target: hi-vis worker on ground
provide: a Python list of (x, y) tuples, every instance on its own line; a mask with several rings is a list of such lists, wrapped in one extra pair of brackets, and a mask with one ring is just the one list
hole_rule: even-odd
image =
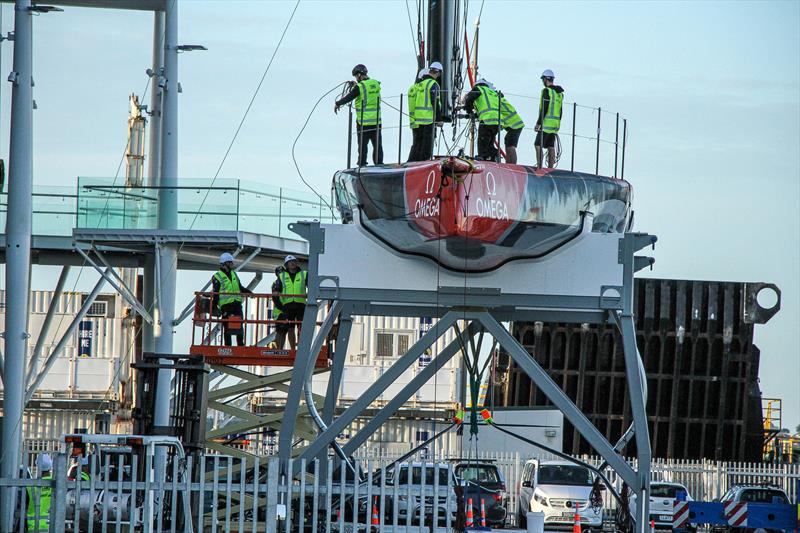
[[(49, 531), (51, 499), (52, 491), (51, 487), (28, 487), (26, 490), (27, 504), (26, 517), (26, 530), (30, 533), (45, 533)], [(44, 453), (37, 457), (36, 464), (38, 471), (39, 477), (44, 480), (51, 480), (53, 463), (51, 458), (48, 454)]]
[(434, 146), (436, 124), (441, 122), (442, 108), (440, 98), (440, 88), (437, 80), (441, 77), (443, 67), (440, 62), (434, 62), (428, 67), (428, 71), (416, 85), (413, 120), (418, 130), (417, 136), (412, 147), (409, 161), (424, 161), (432, 158)]
[(356, 117), (358, 153), (357, 166), (367, 166), (367, 143), (371, 141), (373, 150), (373, 162), (377, 165), (383, 164), (383, 154), (381, 134), (381, 95), (380, 82), (368, 77), (366, 65), (358, 64), (353, 68), (352, 73), (356, 81), (349, 92), (344, 96), (335, 102), (334, 113), (338, 112), (339, 108), (353, 101)]
[(411, 150), (408, 157), (408, 161), (417, 161), (415, 151), (420, 145), (419, 135), (421, 131), (418, 127), (415, 116), (416, 96), (419, 87), (418, 85), (424, 76), (428, 75), (428, 69), (423, 67), (419, 72), (414, 84), (408, 89), (407, 97), (409, 121), (412, 132), (412, 143)]
[(538, 168), (542, 168), (543, 148), (548, 149), (548, 168), (554, 168), (556, 161), (555, 144), (561, 121), (564, 92), (563, 88), (554, 84), (554, 74), (552, 70), (548, 69), (542, 73), (541, 79), (544, 86), (541, 94), (538, 119), (535, 128), (538, 133), (535, 142)]
[(234, 269), (234, 257), (229, 253), (224, 253), (219, 257), (220, 268), (214, 275), (212, 279), (212, 290), (214, 294), (212, 298), (212, 313), (224, 319), (222, 323), (224, 345), (232, 346), (232, 335), (236, 336), (238, 346), (244, 346), (244, 326), (243, 322), (242, 293), (252, 293), (247, 287), (242, 286), (240, 279)]
[[(276, 270), (277, 279), (272, 288), (273, 300), (276, 304), (276, 308), (280, 310), (280, 320), (296, 322), (302, 321), (305, 312), (308, 273), (300, 268), (298, 260), (292, 255), (287, 255), (284, 262), (284, 269), (280, 272)], [(295, 351), (297, 344), (294, 323), (277, 324), (276, 331), (276, 341), (278, 348), (282, 349), (288, 334), (290, 348)]]
[(472, 89), (466, 96), (464, 103), (465, 110), (479, 120), (477, 143), (478, 152), (477, 157), (482, 160), (489, 161), (497, 161), (498, 151), (494, 143), (499, 131), (501, 120), (500, 97), (494, 86), (482, 77), (477, 81)]

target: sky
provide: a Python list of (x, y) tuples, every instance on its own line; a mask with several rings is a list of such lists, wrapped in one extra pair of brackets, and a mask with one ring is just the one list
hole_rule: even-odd
[[(783, 398), (784, 427), (800, 425), (800, 210), (800, 2), (504, 2), (487, 0), (482, 8), (479, 72), (504, 91), (531, 125), (541, 70), (553, 68), (569, 102), (604, 109), (601, 138), (614, 140), (614, 112), (629, 121), (625, 173), (635, 190), (636, 229), (659, 236), (653, 277), (776, 283), (782, 292), (782, 310), (767, 324), (756, 327), (755, 341), (762, 353), (760, 376), (763, 396)], [(347, 118), (332, 113), (333, 95), (324, 98), (314, 114), (308, 115), (319, 98), (349, 77), (353, 64), (366, 63), (372, 77), (381, 80), (385, 102), (408, 89), (415, 72), (414, 46), (408, 16), (416, 19), (415, 1), (319, 2), (303, 0), (219, 176), (302, 190), (291, 156), (292, 143), (304, 177), (326, 197), (333, 171), (345, 166)], [(66, 8), (64, 12), (38, 16), (34, 22), (34, 93), (38, 108), (34, 115), (34, 183), (40, 186), (74, 184), (77, 176), (115, 176), (125, 147), (129, 93), (143, 94), (151, 59), (152, 13)], [(294, 7), (294, 2), (182, 0), (180, 4), (180, 44), (204, 44), (209, 50), (180, 55), (179, 169), (181, 178), (213, 178)], [(3, 81), (0, 98), (0, 154), (7, 159), (10, 86)], [(576, 168), (591, 171), (594, 164), (594, 141), (580, 139), (576, 144)], [(51, 289), (58, 272), (50, 267), (34, 270), (34, 289)], [(596, 113), (580, 107), (578, 134), (595, 136)], [(179, 293), (189, 294), (208, 279), (206, 273), (180, 276)], [(397, 130), (385, 129), (387, 161), (397, 160)], [(533, 161), (532, 134), (527, 130), (521, 139), (520, 163)], [(11, 70), (12, 46), (6, 40), (0, 49), (2, 75)], [(13, 7), (2, 4), (2, 33), (12, 30)], [(611, 145), (603, 142), (602, 169), (613, 166)], [(78, 289), (89, 289), (95, 274), (86, 271), (75, 284)], [(481, 3), (469, 5), (470, 34)], [(409, 134), (405, 129), (403, 151), (407, 154)], [(307, 118), (308, 128), (296, 138)]]

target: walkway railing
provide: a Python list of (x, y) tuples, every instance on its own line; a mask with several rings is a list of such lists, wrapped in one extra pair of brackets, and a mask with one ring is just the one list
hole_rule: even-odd
[[(205, 180), (191, 179), (181, 180), (179, 187), (168, 188), (150, 187), (128, 187), (113, 178), (79, 178), (76, 187), (35, 187), (33, 198), (33, 234), (39, 236), (70, 236), (73, 228), (92, 229), (157, 229), (157, 204), (159, 195), (176, 195), (178, 202), (178, 230), (205, 229), (243, 231), (300, 240), (298, 236), (287, 229), (288, 224), (295, 221), (312, 219), (327, 223), (335, 222), (336, 218), (325, 203), (313, 193), (231, 179)], [(7, 195), (4, 191), (0, 196), (0, 227), (4, 232), (7, 210)]]

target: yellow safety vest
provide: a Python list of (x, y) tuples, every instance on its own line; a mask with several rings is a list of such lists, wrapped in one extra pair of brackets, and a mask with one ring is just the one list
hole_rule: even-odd
[(218, 306), (221, 307), (227, 304), (235, 302), (242, 302), (241, 292), (239, 279), (235, 271), (230, 271), (230, 278), (227, 274), (220, 270), (213, 276), (220, 283)]
[[(294, 280), (292, 280), (291, 275), (287, 271), (282, 272), (280, 278), (282, 285), (282, 290), (283, 294), (299, 295), (300, 294), (304, 295), (307, 291), (307, 271), (302, 271), (302, 270), (295, 274)], [(284, 304), (295, 302), (306, 304), (306, 296), (282, 296), (280, 300)]]
[(419, 88), (415, 82), (409, 89), (407, 95), (408, 107), (408, 111), (411, 130), (417, 128), (415, 113), (416, 95)]
[[(29, 487), (26, 489), (28, 498), (27, 517), (27, 528), (29, 532), (45, 532), (49, 531), (49, 519), (51, 503), (52, 487)], [(53, 475), (49, 474), (42, 477), (43, 480), (51, 480)], [(38, 513), (37, 510), (37, 504), (36, 497), (37, 493), (39, 498), (38, 505)]]
[(356, 121), (363, 126), (373, 126), (380, 123), (380, 82), (373, 79), (366, 79), (358, 83), (359, 93), (355, 100)]

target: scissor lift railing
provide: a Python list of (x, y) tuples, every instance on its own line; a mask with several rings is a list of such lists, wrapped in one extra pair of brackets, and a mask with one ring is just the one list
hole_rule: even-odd
[[(265, 346), (259, 346), (259, 330), (265, 327), (268, 334), (279, 325), (286, 324), (297, 328), (297, 342), (299, 343), (302, 321), (272, 319), (271, 293), (234, 293), (242, 298), (243, 316), (222, 317), (212, 312), (214, 297), (225, 297), (233, 293), (196, 292), (193, 321), (192, 342), (189, 352), (193, 355), (201, 355), (207, 363), (217, 365), (234, 365), (274, 366), (293, 367), (297, 349), (278, 347), (271, 342)], [(243, 339), (248, 340), (247, 329), (253, 328), (255, 334), (250, 336), (255, 342), (241, 346), (225, 345), (222, 330), (225, 325), (231, 330), (243, 329)], [(315, 362), (315, 368), (326, 368), (328, 364), (328, 348), (326, 342)], [(277, 297), (305, 297), (305, 294), (281, 294)], [(231, 333), (232, 341), (235, 341), (236, 333)]]

